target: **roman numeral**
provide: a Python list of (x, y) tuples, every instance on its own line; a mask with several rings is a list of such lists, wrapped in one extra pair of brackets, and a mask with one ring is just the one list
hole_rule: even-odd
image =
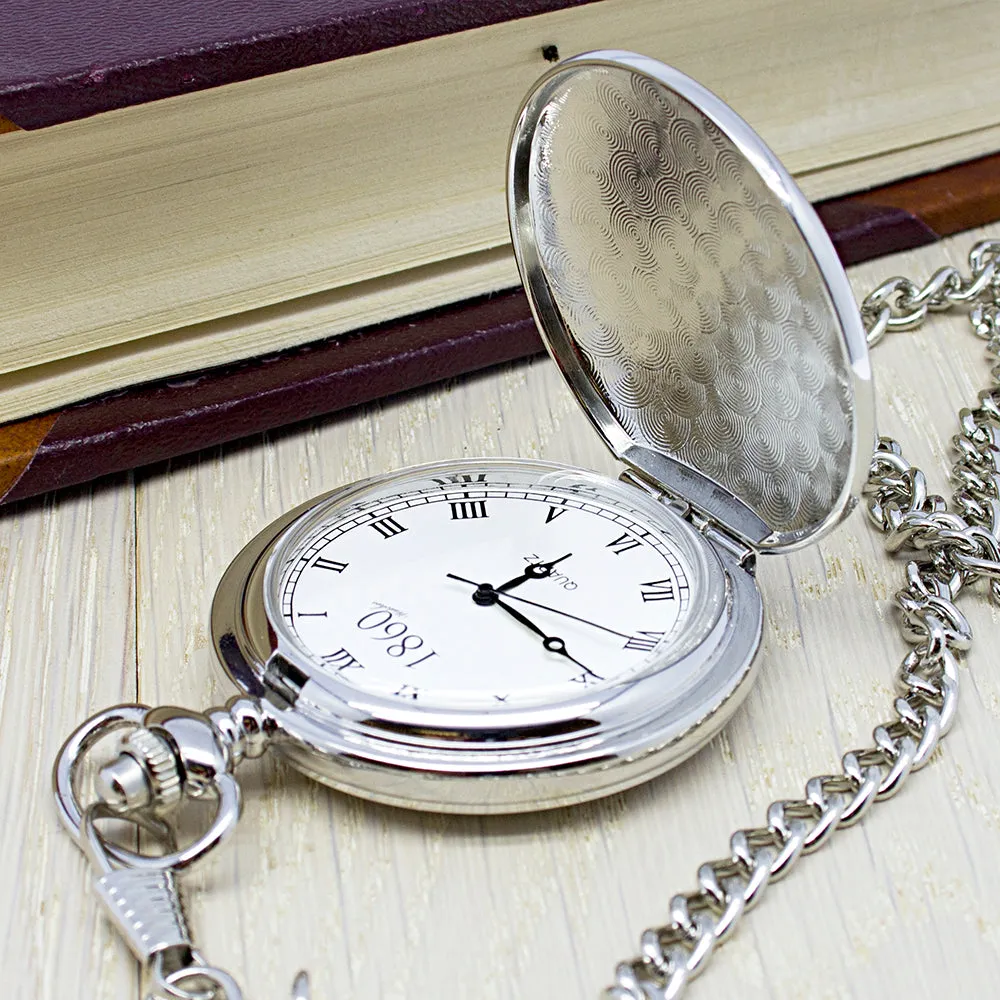
[(668, 580), (659, 580), (657, 581), (652, 581), (641, 584), (641, 594), (644, 602), (674, 599), (674, 584)]
[(486, 473), (480, 473), (475, 475), (466, 473), (452, 475), (442, 478), (432, 477), (432, 481), (442, 486), (462, 484), (481, 483), (486, 483)]
[(468, 501), (461, 501), (451, 502), (451, 515), (452, 519), (475, 519), (488, 517), (485, 500), (470, 500)]
[(639, 547), (641, 543), (629, 534), (624, 533), (604, 547), (611, 549), (617, 556), (631, 549)]
[(357, 660), (345, 649), (341, 648), (335, 652), (323, 655), (321, 659), (325, 665), (335, 668), (339, 672), (348, 669), (364, 669), (364, 666)]
[(636, 635), (632, 636), (624, 645), (624, 649), (647, 652), (652, 651), (665, 634), (664, 632), (650, 631), (639, 631)]
[(566, 512), (566, 508), (550, 505), (544, 522), (547, 524), (553, 521)]
[(586, 686), (597, 683), (598, 681), (604, 679), (596, 675), (584, 672), (579, 675), (569, 679), (571, 683), (577, 683)]
[(399, 689), (394, 692), (395, 695), (402, 697), (407, 697), (413, 700), (416, 700), (418, 696), (418, 688), (404, 683)]
[(343, 573), (349, 564), (347, 563), (320, 557), (315, 560), (314, 567), (339, 573)]
[(384, 540), (409, 530), (397, 522), (394, 518), (390, 516), (377, 521), (373, 521), (370, 525)]

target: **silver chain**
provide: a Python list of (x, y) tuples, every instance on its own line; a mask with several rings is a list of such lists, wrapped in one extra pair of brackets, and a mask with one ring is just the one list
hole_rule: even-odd
[[(856, 823), (872, 804), (895, 795), (909, 774), (925, 765), (954, 720), (958, 698), (958, 660), (973, 638), (968, 622), (954, 602), (960, 591), (981, 578), (989, 578), (993, 601), (1000, 603), (1000, 393), (999, 387), (981, 391), (977, 409), (961, 409), (954, 444), (958, 456), (950, 475), (956, 490), (951, 511), (943, 497), (928, 494), (925, 474), (905, 460), (898, 443), (886, 437), (878, 440), (864, 492), (870, 521), (884, 533), (887, 551), (907, 559), (905, 586), (896, 595), (905, 640), (912, 646), (898, 669), (894, 720), (873, 729), (873, 746), (843, 755), (841, 774), (815, 776), (806, 782), (804, 798), (774, 801), (767, 810), (766, 825), (733, 833), (729, 857), (701, 864), (697, 874), (698, 888), (670, 899), (668, 924), (643, 932), (638, 958), (619, 965), (604, 1000), (674, 1000), (703, 969), (714, 948), (731, 936), (742, 914), (757, 903), (768, 884), (784, 876), (801, 856), (820, 848), (836, 830)], [(889, 333), (921, 326), (928, 313), (971, 304), (970, 321), (993, 359), (1000, 358), (1000, 239), (978, 242), (970, 253), (968, 278), (953, 266), (941, 267), (922, 287), (905, 278), (891, 278), (868, 295), (860, 308), (871, 347)], [(1000, 385), (1000, 364), (992, 369), (993, 382)]]

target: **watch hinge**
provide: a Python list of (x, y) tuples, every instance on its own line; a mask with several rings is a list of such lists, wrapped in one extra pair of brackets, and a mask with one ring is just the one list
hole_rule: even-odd
[(620, 481), (636, 486), (655, 498), (690, 523), (713, 543), (723, 548), (733, 556), (739, 564), (749, 571), (754, 569), (756, 553), (752, 546), (734, 536), (715, 522), (694, 510), (689, 502), (680, 497), (674, 496), (660, 487), (655, 486), (631, 470), (626, 470), (620, 474)]
[(716, 545), (724, 549), (734, 557), (740, 566), (752, 572), (755, 566), (756, 558), (756, 552), (750, 545), (736, 538), (730, 533), (711, 520), (691, 511), (688, 520), (704, 535)]
[(635, 486), (665, 505), (685, 519), (690, 519), (691, 513), (691, 507), (688, 502), (667, 492), (660, 487), (654, 485), (628, 468), (620, 474), (619, 480), (629, 485)]

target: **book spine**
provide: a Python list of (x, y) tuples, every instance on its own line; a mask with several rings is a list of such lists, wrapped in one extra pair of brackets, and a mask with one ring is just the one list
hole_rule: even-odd
[(518, 289), (443, 308), (262, 357), (120, 391), (49, 414), (0, 425), (0, 502), (4, 503), (86, 481), (96, 477), (189, 453), (543, 351), (543, 347), (522, 291)]
[[(543, 348), (522, 289), (515, 289), (255, 359), (125, 390), (50, 413), (0, 426), (0, 502), (10, 502), (256, 434), (540, 352)], [(815, 206), (845, 265), (924, 245), (961, 230), (1000, 219), (1000, 153), (932, 174)]]
[[(46, 36), (46, 19), (57, 25), (48, 35), (59, 42), (30, 45), (6, 75), (0, 58), (0, 113), (24, 129), (41, 128), (111, 110), (495, 24), (591, 3), (598, 0), (295, 0), (267, 4), (188, 2), (183, 14), (154, 0), (131, 0), (127, 15), (109, 18), (107, 5), (78, 5), (46, 0), (36, 5), (17, 5), (5, 11), (0, 4), (0, 37), (32, 39)], [(74, 28), (72, 36), (64, 30), (68, 5)]]

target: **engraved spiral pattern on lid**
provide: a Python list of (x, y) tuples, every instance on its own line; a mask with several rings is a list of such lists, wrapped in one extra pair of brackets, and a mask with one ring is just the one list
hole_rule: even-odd
[(535, 238), (546, 281), (590, 378), (626, 433), (638, 445), (671, 455), (721, 483), (778, 531), (793, 532), (823, 520), (836, 504), (851, 473), (852, 401), (838, 321), (816, 261), (794, 219), (753, 166), (714, 123), (677, 93), (642, 75), (616, 67), (594, 66), (574, 72), (571, 85), (555, 90), (539, 118), (532, 147), (528, 183)]

